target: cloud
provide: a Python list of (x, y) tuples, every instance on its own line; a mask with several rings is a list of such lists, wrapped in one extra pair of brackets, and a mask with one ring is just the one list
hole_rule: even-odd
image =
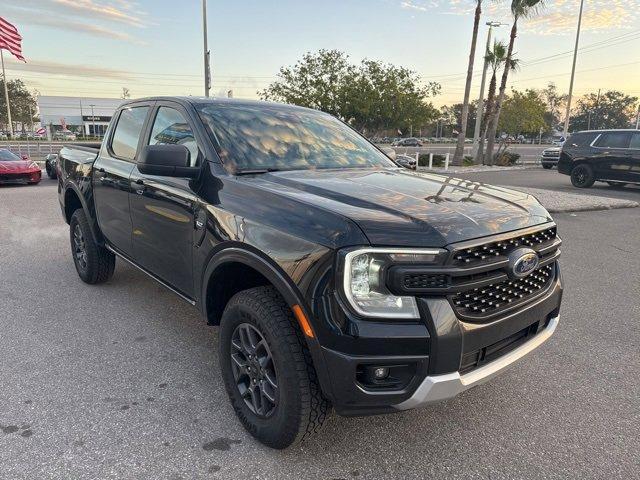
[(96, 67), (47, 61), (30, 60), (29, 63), (24, 63), (11, 59), (5, 59), (5, 63), (7, 70), (14, 71), (21, 71), (34, 72), (52, 75), (57, 75), (92, 78), (101, 77), (105, 77), (123, 80), (127, 80), (131, 78), (130, 74), (124, 71), (100, 67)]
[[(593, 0), (585, 3), (582, 27), (583, 31), (590, 31), (609, 30), (617, 28), (630, 28), (640, 17), (640, 12), (637, 7), (637, 0)], [(523, 33), (546, 34), (560, 34), (575, 33), (580, 0), (556, 0), (548, 3), (532, 19), (525, 19), (521, 21)], [(401, 8), (415, 11), (453, 15), (467, 15), (473, 13), (476, 4), (475, 0), (400, 0), (399, 4)], [(508, 22), (511, 18), (508, 2), (485, 2), (483, 8), (483, 16), (488, 18)]]

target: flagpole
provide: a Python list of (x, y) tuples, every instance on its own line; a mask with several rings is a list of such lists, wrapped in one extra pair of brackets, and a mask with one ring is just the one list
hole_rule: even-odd
[(10, 135), (13, 140), (13, 133), (14, 135), (13, 129), (11, 115), (9, 100), (7, 82), (5, 70), (3, 54), (3, 51), (0, 47), (0, 58), (2, 66), (2, 70), (4, 87), (5, 99), (7, 108), (7, 112), (9, 128)]

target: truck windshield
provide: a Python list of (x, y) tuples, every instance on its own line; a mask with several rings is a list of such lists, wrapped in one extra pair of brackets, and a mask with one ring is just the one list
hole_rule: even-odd
[(330, 115), (316, 111), (266, 105), (200, 104), (196, 108), (223, 162), (236, 173), (307, 169), (382, 167), (396, 167), (394, 163), (357, 133)]

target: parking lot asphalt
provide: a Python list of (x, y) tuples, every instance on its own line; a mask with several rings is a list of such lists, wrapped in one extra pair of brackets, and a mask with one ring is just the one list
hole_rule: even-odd
[(331, 418), (323, 431), (303, 446), (279, 452), (262, 446), (245, 433), (229, 405), (217, 365), (217, 328), (206, 326), (196, 310), (130, 266), (118, 261), (114, 278), (100, 287), (83, 284), (76, 275), (69, 251), (68, 228), (60, 216), (54, 181), (44, 180), (38, 187), (0, 187), (0, 479), (183, 479), (206, 478), (405, 479), (446, 478), (637, 478), (640, 470), (640, 384), (637, 377), (640, 370), (640, 208), (556, 215), (564, 245), (561, 263), (566, 288), (559, 329), (546, 344), (499, 377), (446, 402), (405, 413), (364, 418)]

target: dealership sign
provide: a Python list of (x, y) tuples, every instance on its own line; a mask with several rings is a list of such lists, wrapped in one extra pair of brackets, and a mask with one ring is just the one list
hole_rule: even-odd
[(102, 116), (82, 115), (82, 120), (86, 122), (108, 122), (110, 121), (112, 117), (110, 116)]

